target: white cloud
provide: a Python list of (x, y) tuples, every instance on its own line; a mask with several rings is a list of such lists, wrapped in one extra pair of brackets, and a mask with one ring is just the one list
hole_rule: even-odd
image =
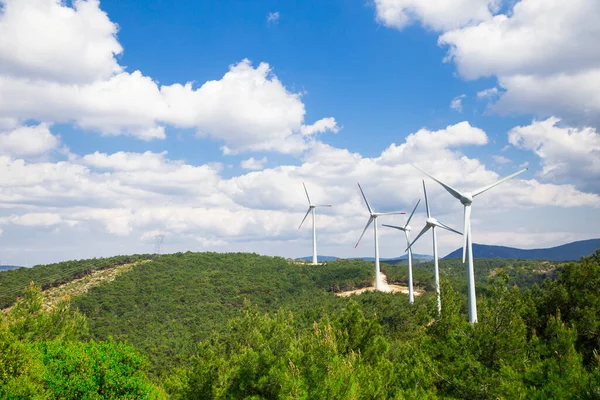
[(394, 144), (384, 151), (383, 155), (402, 153), (405, 157), (412, 158), (426, 152), (429, 153), (431, 149), (443, 149), (468, 145), (484, 145), (488, 143), (488, 139), (486, 134), (483, 130), (471, 126), (466, 120), (457, 124), (448, 126), (443, 130), (433, 131), (423, 128), (413, 134), (407, 136), (404, 144), (397, 146)]
[(499, 95), (498, 94), (498, 89), (497, 87), (493, 87), (491, 88), (485, 89), (481, 91), (477, 92), (477, 98), (480, 99), (489, 99), (494, 98)]
[(267, 22), (271, 24), (272, 23), (276, 23), (279, 21), (280, 17), (280, 13), (278, 12), (270, 12), (267, 16)]
[(512, 162), (511, 160), (504, 156), (500, 155), (493, 155), (492, 157), (495, 162), (499, 164), (506, 164)]
[[(305, 108), (298, 94), (290, 93), (272, 73), (268, 64), (262, 63), (254, 69), (247, 59), (231, 67), (221, 80), (207, 82), (197, 89), (193, 89), (192, 84), (160, 86), (139, 72), (118, 74), (106, 81), (85, 85), (64, 85), (0, 77), (0, 93), (7, 95), (0, 97), (0, 114), (25, 119), (52, 120), (62, 122), (75, 121), (83, 128), (97, 130), (105, 134), (128, 134), (144, 139), (165, 138), (164, 124), (197, 129), (200, 136), (208, 136), (221, 141), (233, 152), (267, 150), (291, 153), (303, 151), (307, 147), (300, 131), (303, 127)], [(332, 117), (317, 121), (320, 131), (327, 129), (335, 131), (337, 127)]]
[(546, 178), (561, 181), (576, 183), (578, 187), (600, 193), (600, 134), (596, 129), (588, 127), (582, 128), (562, 127), (558, 126), (559, 122), (558, 118), (550, 118), (543, 121), (533, 121), (531, 125), (515, 127), (509, 133), (509, 143), (518, 148), (532, 151), (542, 160), (542, 168), (541, 175)]
[(40, 226), (50, 226), (59, 224), (63, 221), (59, 214), (51, 213), (27, 213), (20, 215), (12, 215), (8, 217), (0, 218), (0, 224), (12, 223), (13, 224), (31, 227)]
[(528, 113), (537, 115), (544, 118), (548, 116), (558, 116), (570, 124), (580, 126), (592, 124), (600, 128), (600, 63), (598, 68), (571, 74), (562, 73), (550, 75), (520, 75), (499, 77), (499, 83), (507, 90), (496, 103), (490, 105), (491, 110), (501, 114), (516, 113)]
[(373, 0), (376, 7), (376, 17), (379, 22), (389, 27), (401, 29), (413, 23), (418, 22), (424, 26), (439, 31), (447, 30), (490, 19), (492, 15), (490, 9), (496, 9), (497, 0)]
[[(597, 39), (600, 35), (600, 2), (593, 0), (577, 0), (570, 2), (559, 0), (523, 0), (516, 3), (509, 13), (496, 15), (492, 18), (478, 23), (445, 32), (439, 38), (439, 45), (450, 46), (447, 60), (451, 60), (456, 64), (459, 74), (466, 79), (495, 76), (504, 91), (499, 100), (491, 109), (501, 113), (531, 113), (542, 116), (558, 115), (576, 124), (593, 122), (600, 124), (600, 51), (597, 45)], [(497, 93), (483, 91), (487, 95)]]
[[(67, 257), (152, 251), (147, 232), (160, 232), (170, 238), (165, 251), (218, 247), (228, 251), (257, 251), (270, 254), (303, 255), (309, 253), (310, 230), (296, 230), (306, 208), (306, 199), (302, 185), (304, 181), (314, 202), (335, 205), (318, 211), (320, 246), (333, 254), (347, 256), (370, 254), (370, 245), (353, 252), (352, 246), (365, 223), (366, 209), (355, 183), (360, 181), (372, 205), (377, 211), (408, 210), (421, 195), (421, 179), (426, 179), (433, 213), (460, 230), (461, 208), (443, 189), (426, 178), (409, 164), (414, 163), (459, 189), (472, 189), (494, 181), (500, 177), (479, 161), (462, 155), (459, 147), (473, 145), (484, 146), (488, 139), (484, 131), (463, 122), (438, 131), (423, 129), (408, 136), (403, 143), (390, 145), (378, 157), (367, 157), (321, 143), (317, 141), (304, 156), (300, 165), (282, 165), (227, 178), (222, 177), (219, 165), (192, 165), (167, 158), (167, 153), (97, 153), (72, 157), (71, 161), (30, 163), (0, 156), (0, 187), (3, 194), (0, 209), (11, 209), (11, 215), (0, 217), (6, 246), (29, 246), (29, 237), (18, 236), (17, 227), (34, 230), (36, 226), (60, 227), (61, 244), (56, 242), (54, 257)], [(507, 182), (491, 196), (478, 197), (477, 218), (485, 219), (488, 212), (510, 212), (524, 215), (521, 221), (498, 227), (498, 231), (528, 226), (536, 221), (528, 220), (527, 210), (543, 207), (600, 207), (600, 196), (580, 191), (573, 186), (544, 183), (525, 177)], [(382, 254), (398, 254), (393, 235), (382, 233)], [(441, 237), (443, 252), (456, 245), (451, 238)], [(414, 226), (420, 226), (424, 216), (421, 208), (415, 217)], [(393, 217), (385, 222), (401, 223), (402, 217)], [(51, 240), (49, 236), (36, 236), (36, 240)], [(40, 254), (48, 257), (49, 251), (41, 249)], [(65, 242), (84, 248), (69, 248)]]
[(437, 43), (448, 48), (447, 62), (454, 62), (461, 77), (468, 80), (490, 77), (496, 77), (499, 86), (478, 93), (478, 98), (498, 99), (490, 105), (488, 109), (501, 114), (515, 113), (536, 115), (542, 118), (557, 116), (574, 126), (593, 125), (600, 128), (600, 49), (597, 45), (597, 39), (600, 35), (600, 3), (596, 0), (520, 0), (504, 4), (505, 13), (499, 13), (502, 1), (470, 0), (453, 1), (449, 0), (375, 0), (377, 20), (384, 25), (400, 29), (412, 22), (418, 22), (441, 33)]
[(340, 128), (338, 127), (337, 123), (334, 117), (324, 118), (315, 122), (314, 124), (310, 125), (302, 125), (301, 130), (302, 135), (307, 136), (313, 135), (319, 133), (323, 133), (329, 131), (333, 133), (338, 133)]
[(451, 100), (450, 108), (455, 110), (460, 113), (461, 112), (463, 111), (462, 100), (467, 96), (464, 94), (460, 94), (462, 95), (457, 96)]
[(600, 53), (597, 49), (596, 39), (600, 33), (600, 3), (594, 0), (576, 0), (566, 3), (561, 0), (529, 0), (516, 2), (510, 14), (499, 14), (486, 21), (444, 33), (439, 40), (441, 44), (450, 46), (450, 56), (456, 64), (461, 75), (469, 80), (492, 75), (503, 76), (526, 75), (549, 75), (559, 73), (572, 73), (597, 67), (600, 61)]
[(155, 171), (163, 169), (166, 163), (165, 158), (167, 152), (155, 153), (148, 151), (140, 153), (120, 152), (109, 154), (101, 153), (97, 152), (83, 156), (80, 161), (86, 165), (96, 168), (103, 169), (109, 169), (117, 171)]
[(130, 135), (144, 140), (165, 139), (165, 127), (196, 129), (198, 135), (222, 142), (225, 153), (237, 153), (245, 151), (274, 151), (286, 153), (303, 152), (309, 144), (301, 131), (312, 130), (319, 132), (338, 129), (334, 118), (325, 118), (310, 126), (304, 119), (306, 111), (300, 94), (289, 91), (277, 78), (268, 63), (259, 63), (255, 68), (247, 59), (231, 66), (221, 79), (209, 81), (198, 86), (192, 82), (162, 85), (140, 71), (126, 72), (115, 57), (123, 51), (116, 38), (117, 27), (99, 7), (98, 1), (75, 1), (72, 8), (59, 0), (0, 0), (4, 8), (0, 16), (0, 124), (6, 125), (21, 121), (73, 123), (84, 129), (97, 131), (105, 135)]
[(240, 164), (243, 169), (258, 170), (264, 169), (263, 168), (267, 161), (267, 157), (263, 157), (262, 159), (256, 159), (252, 157), (246, 160), (242, 160)]
[(113, 74), (123, 71), (114, 57), (122, 52), (122, 48), (116, 38), (117, 27), (99, 7), (99, 0), (75, 0), (72, 8), (65, 6), (63, 1), (55, 0), (0, 0), (0, 74), (25, 78), (34, 77), (65, 83), (87, 83), (108, 78)]
[(47, 124), (42, 123), (36, 126), (21, 126), (9, 132), (3, 133), (0, 132), (0, 154), (18, 157), (35, 157), (46, 153), (58, 147), (60, 140), (51, 133)]

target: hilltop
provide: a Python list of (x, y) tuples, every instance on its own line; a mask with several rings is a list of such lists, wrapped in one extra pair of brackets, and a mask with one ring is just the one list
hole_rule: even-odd
[[(600, 239), (592, 239), (588, 240), (578, 241), (550, 248), (538, 249), (521, 249), (509, 247), (479, 244), (473, 244), (473, 252), (474, 258), (499, 258), (529, 260), (566, 261), (575, 261), (594, 253), (596, 249), (600, 248)], [(461, 247), (447, 255), (444, 259), (462, 258), (463, 249)]]

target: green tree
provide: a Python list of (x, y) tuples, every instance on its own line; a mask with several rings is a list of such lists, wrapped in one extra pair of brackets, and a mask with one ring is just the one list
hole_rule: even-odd
[(70, 310), (68, 299), (60, 302), (57, 307), (50, 310), (44, 310), (40, 288), (31, 284), (24, 292), (22, 300), (12, 308), (0, 322), (0, 398), (15, 399), (109, 399), (123, 398), (136, 399), (156, 399), (165, 397), (163, 391), (152, 383), (147, 376), (145, 359), (130, 347), (113, 341), (101, 342), (84, 342), (80, 340), (86, 333), (85, 318), (77, 312)]

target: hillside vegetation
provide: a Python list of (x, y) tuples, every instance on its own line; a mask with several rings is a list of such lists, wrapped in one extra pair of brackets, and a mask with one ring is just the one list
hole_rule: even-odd
[(75, 260), (52, 264), (44, 265), (40, 265), (30, 268), (23, 267), (7, 271), (0, 272), (0, 308), (5, 308), (13, 304), (24, 288), (28, 286), (30, 282), (34, 282), (44, 290), (53, 287), (57, 286), (88, 275), (94, 271), (110, 268), (114, 266), (128, 264), (143, 260), (150, 259), (151, 255), (132, 255), (130, 256), (119, 256), (107, 258), (96, 258), (88, 260)]
[[(62, 306), (60, 315), (21, 311), (4, 322), (0, 345), (3, 350), (17, 342), (22, 355), (0, 359), (0, 394), (20, 391), (22, 381), (51, 398), (109, 398), (117, 386), (108, 366), (117, 365), (132, 398), (219, 399), (329, 398), (334, 399), (447, 398), (482, 399), (503, 398), (600, 398), (600, 251), (578, 262), (559, 265), (508, 260), (476, 260), (479, 324), (468, 324), (464, 264), (452, 260), (442, 262), (442, 316), (436, 315), (435, 297), (430, 289), (411, 306), (403, 294), (367, 293), (349, 298), (336, 297), (332, 292), (371, 285), (374, 265), (360, 261), (338, 261), (319, 266), (289, 264), (282, 258), (264, 257), (253, 254), (178, 253), (145, 263), (73, 300), (80, 312), (73, 312)], [(66, 324), (73, 333), (63, 339), (22, 332), (46, 330), (50, 321), (73, 321)], [(414, 269), (420, 285), (428, 289), (431, 284), (431, 266), (425, 262)], [(404, 266), (381, 265), (392, 282), (403, 283)], [(31, 314), (43, 322), (23, 323), (23, 315)], [(31, 359), (31, 367), (23, 368), (17, 363)], [(59, 377), (55, 386), (48, 379), (55, 372)], [(74, 379), (78, 370), (82, 379)]]
[(280, 308), (295, 312), (300, 320), (307, 326), (318, 317), (323, 309), (332, 311), (341, 307), (344, 302), (333, 296), (332, 291), (345, 290), (370, 285), (374, 275), (373, 268), (367, 263), (359, 261), (343, 261), (328, 263), (326, 267), (291, 264), (281, 257), (267, 257), (251, 254), (191, 253), (187, 252), (164, 256), (117, 278), (113, 283), (91, 289), (87, 295), (73, 300), (75, 305), (88, 316), (93, 338), (105, 339), (112, 335), (116, 340), (125, 340), (144, 351), (150, 356), (156, 372), (163, 373), (193, 353), (196, 345), (200, 340), (206, 339), (213, 330), (222, 331), (230, 318), (237, 316), (247, 300), (261, 311), (276, 311)]

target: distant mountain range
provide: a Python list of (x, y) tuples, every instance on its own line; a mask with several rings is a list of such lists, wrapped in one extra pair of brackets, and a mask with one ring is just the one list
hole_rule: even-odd
[(0, 265), (0, 272), (3, 271), (10, 270), (14, 269), (21, 268), (21, 266), (9, 265)]
[[(509, 247), (478, 244), (473, 243), (473, 252), (474, 258), (504, 258), (530, 260), (565, 261), (578, 261), (581, 257), (588, 256), (600, 248), (600, 239), (592, 239), (588, 240), (578, 241), (550, 248), (540, 249), (520, 249)], [(462, 258), (462, 247), (447, 255), (444, 259), (457, 258)]]
[[(521, 249), (503, 246), (499, 246), (478, 244), (473, 243), (473, 252), (475, 258), (501, 258), (531, 260), (564, 261), (577, 261), (582, 257), (588, 256), (600, 248), (600, 239), (591, 239), (589, 240), (578, 241), (550, 248), (540, 249)], [(379, 261), (394, 264), (407, 260), (408, 256), (405, 254), (401, 256), (393, 258), (381, 258)], [(462, 258), (462, 246), (446, 256), (444, 259), (458, 258)], [(429, 255), (417, 254), (413, 254), (413, 260), (420, 261), (429, 261), (434, 258)], [(343, 259), (339, 257), (318, 255), (319, 262)], [(365, 257), (363, 258), (348, 258), (356, 260), (361, 259), (368, 262), (374, 262), (374, 257)], [(302, 260), (312, 260), (312, 256), (301, 257)]]

